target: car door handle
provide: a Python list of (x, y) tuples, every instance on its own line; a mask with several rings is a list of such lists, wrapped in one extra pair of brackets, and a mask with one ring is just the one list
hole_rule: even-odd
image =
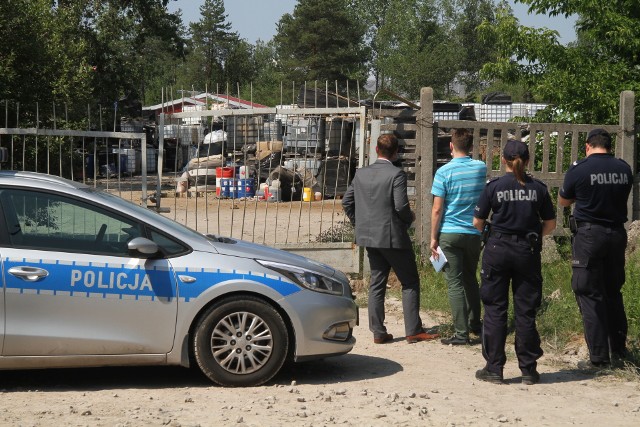
[(49, 272), (43, 269), (34, 267), (23, 266), (21, 267), (13, 267), (8, 270), (9, 273), (23, 280), (33, 282), (40, 280), (48, 276)]

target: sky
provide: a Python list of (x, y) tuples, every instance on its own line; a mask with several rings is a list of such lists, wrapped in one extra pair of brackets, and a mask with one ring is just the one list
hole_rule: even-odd
[[(266, 41), (270, 40), (276, 33), (276, 24), (284, 13), (292, 13), (298, 0), (224, 0), (225, 9), (228, 16), (228, 21), (232, 24), (233, 30), (238, 32), (242, 38), (253, 44), (259, 39)], [(540, 28), (545, 27), (558, 31), (560, 35), (560, 42), (565, 44), (575, 40), (575, 33), (574, 28), (575, 18), (551, 17), (544, 15), (528, 15), (526, 6), (519, 4), (515, 4), (513, 0), (509, 0), (515, 15), (519, 20), (521, 25)], [(201, 18), (199, 9), (205, 0), (171, 0), (168, 7), (171, 12), (181, 9), (184, 23), (197, 21)]]

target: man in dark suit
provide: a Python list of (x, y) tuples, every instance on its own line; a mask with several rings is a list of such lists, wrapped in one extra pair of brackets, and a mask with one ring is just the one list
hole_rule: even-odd
[(430, 334), (424, 331), (419, 314), (420, 292), (420, 282), (412, 244), (407, 230), (415, 218), (415, 214), (411, 211), (407, 195), (407, 180), (405, 172), (391, 163), (397, 158), (398, 142), (394, 135), (386, 134), (378, 138), (376, 149), (378, 160), (369, 166), (358, 170), (342, 201), (345, 213), (356, 230), (356, 244), (366, 247), (371, 270), (368, 305), (369, 327), (374, 336), (374, 343), (381, 344), (392, 341), (394, 337), (387, 332), (384, 322), (385, 316), (384, 301), (389, 273), (392, 267), (402, 285), (402, 299), (406, 338), (409, 343), (413, 343), (438, 338), (439, 334)]

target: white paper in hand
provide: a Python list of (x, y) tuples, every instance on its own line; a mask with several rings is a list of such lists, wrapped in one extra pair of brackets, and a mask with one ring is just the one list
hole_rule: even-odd
[(439, 246), (438, 245), (437, 252), (439, 256), (437, 260), (435, 259), (433, 255), (431, 255), (430, 260), (436, 272), (437, 272), (441, 271), (443, 267), (446, 263), (447, 259), (445, 255)]

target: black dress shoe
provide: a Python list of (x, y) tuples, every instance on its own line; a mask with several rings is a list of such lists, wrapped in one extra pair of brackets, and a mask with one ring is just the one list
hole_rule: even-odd
[(457, 337), (456, 335), (455, 335), (448, 338), (445, 338), (441, 339), (441, 343), (445, 345), (465, 345), (469, 344), (469, 340), (464, 338)]
[(535, 368), (534, 369), (528, 370), (522, 370), (522, 384), (527, 385), (533, 385), (538, 383), (540, 379), (540, 375)]
[(486, 367), (482, 369), (477, 371), (476, 372), (475, 377), (480, 380), (488, 382), (494, 384), (503, 384), (503, 376), (499, 374), (489, 371)]

